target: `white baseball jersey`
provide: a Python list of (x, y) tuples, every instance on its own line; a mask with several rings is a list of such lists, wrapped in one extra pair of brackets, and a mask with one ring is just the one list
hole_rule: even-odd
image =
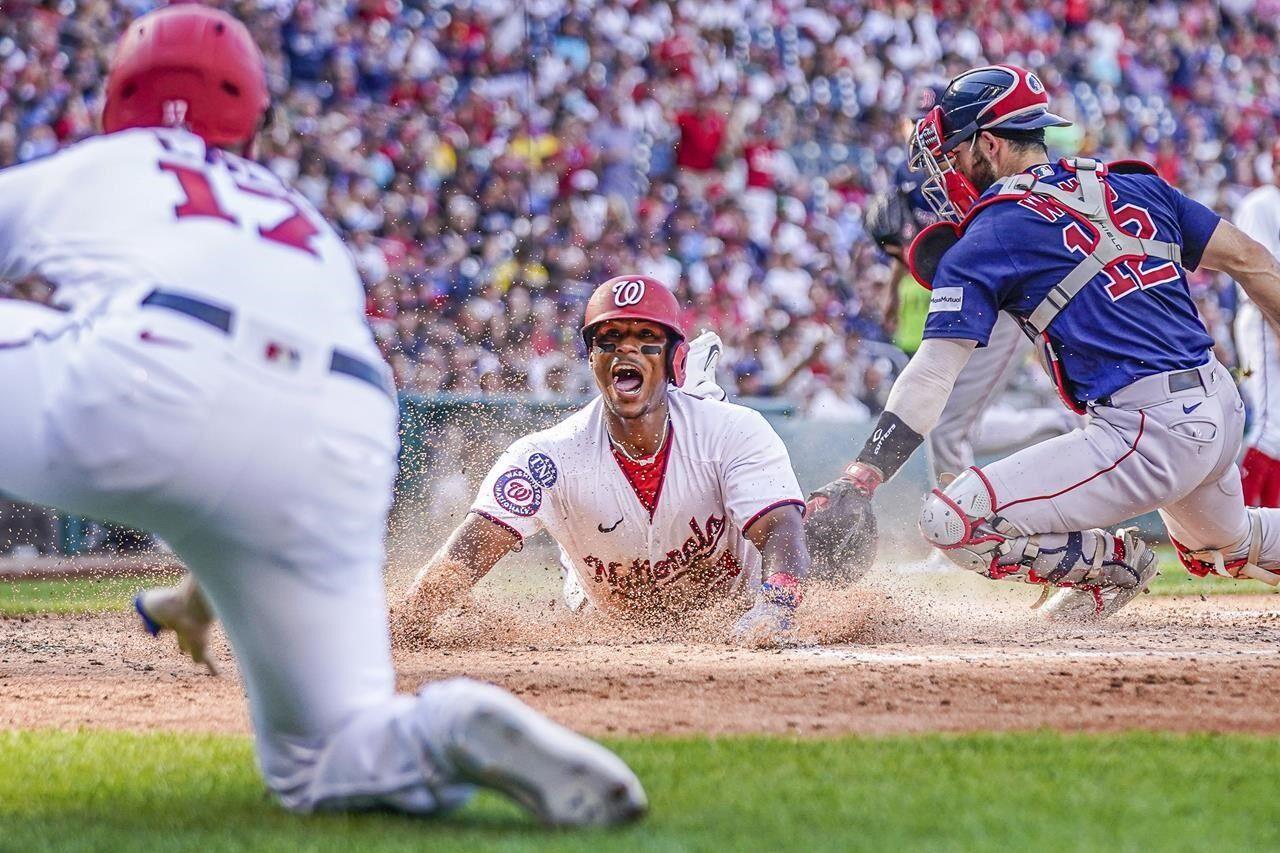
[(804, 503), (785, 445), (759, 413), (731, 403), (696, 398), (674, 390), (667, 396), (671, 414), (671, 446), (653, 517), (642, 504), (612, 453), (600, 397), (552, 428), (519, 439), (498, 460), (483, 483), (472, 510), (525, 538), (545, 528), (559, 545), (566, 576), (566, 601), (575, 609), (582, 594), (600, 609), (647, 611), (707, 602), (759, 586), (762, 558), (744, 534), (755, 521), (777, 506)]
[(57, 300), (78, 314), (96, 311), (106, 302), (135, 303), (155, 288), (169, 289), (229, 308), (304, 339), (321, 334), (325, 343), (379, 359), (364, 317), (364, 292), (348, 249), (308, 201), (261, 165), (205, 145), (201, 138), (180, 130), (138, 129), (97, 137), (40, 160), (5, 170), (0, 177), (0, 280), (39, 274), (57, 284)]
[[(1237, 351), (1241, 369), (1245, 375), (1240, 387), (1252, 410), (1252, 422), (1245, 442), (1273, 458), (1280, 458), (1280, 346), (1275, 331), (1241, 288), (1237, 288), (1239, 307), (1234, 325)], [(1236, 214), (1235, 223), (1243, 232), (1261, 243), (1276, 257), (1280, 259), (1280, 187), (1269, 185), (1254, 190), (1243, 199)]]

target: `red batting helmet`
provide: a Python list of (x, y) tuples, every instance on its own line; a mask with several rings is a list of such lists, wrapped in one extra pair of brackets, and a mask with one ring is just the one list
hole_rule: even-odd
[(213, 146), (244, 147), (254, 138), (269, 104), (263, 58), (245, 26), (225, 12), (196, 5), (172, 5), (135, 19), (119, 42), (107, 77), (103, 120), (104, 131), (110, 133), (128, 128), (178, 126), (187, 128)]
[(668, 367), (670, 380), (678, 387), (683, 383), (688, 352), (686, 337), (679, 320), (679, 305), (668, 287), (656, 279), (642, 275), (622, 275), (608, 280), (597, 288), (589, 299), (581, 332), (585, 343), (590, 349), (595, 328), (602, 323), (613, 320), (639, 320), (652, 322), (665, 328), (669, 334), (671, 345), (668, 349)]

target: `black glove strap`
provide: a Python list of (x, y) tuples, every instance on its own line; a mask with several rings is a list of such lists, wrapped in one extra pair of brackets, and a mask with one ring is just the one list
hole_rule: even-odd
[(923, 441), (923, 437), (911, 429), (896, 415), (889, 411), (884, 411), (880, 416), (871, 434), (856, 461), (871, 465), (882, 473), (886, 481), (892, 478), (900, 468)]

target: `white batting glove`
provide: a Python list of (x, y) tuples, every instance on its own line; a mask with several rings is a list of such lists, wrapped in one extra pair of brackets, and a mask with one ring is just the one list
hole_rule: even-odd
[(174, 630), (180, 651), (191, 658), (195, 663), (204, 665), (212, 676), (219, 676), (218, 668), (207, 647), (209, 630), (215, 620), (193, 578), (189, 576), (176, 586), (148, 589), (138, 594), (134, 600), (134, 607), (148, 633), (157, 637), (163, 630)]
[(794, 628), (796, 610), (802, 598), (797, 579), (784, 572), (776, 572), (762, 586), (755, 603), (735, 624), (731, 633), (735, 642), (745, 645), (757, 646), (778, 644), (786, 641)]
[(727, 396), (716, 380), (716, 367), (723, 351), (723, 344), (717, 333), (709, 331), (705, 331), (689, 342), (689, 350), (686, 362), (684, 383), (679, 387), (688, 394), (702, 399), (725, 400)]

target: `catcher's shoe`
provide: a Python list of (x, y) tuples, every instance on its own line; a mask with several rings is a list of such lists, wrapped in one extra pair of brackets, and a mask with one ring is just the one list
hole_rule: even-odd
[(560, 827), (609, 826), (632, 821), (646, 813), (647, 798), (639, 780), (621, 759), (605, 748), (549, 720), (502, 689), (475, 682), (450, 725), (445, 754), (464, 781), (495, 789), (521, 804), (546, 825)]
[(687, 375), (680, 389), (695, 397), (724, 401), (728, 395), (716, 382), (716, 369), (723, 350), (723, 343), (716, 332), (706, 331), (690, 341), (685, 370)]
[(1082, 622), (1103, 620), (1116, 613), (1145, 590), (1158, 573), (1157, 555), (1137, 534), (1137, 527), (1118, 529), (1114, 535), (1120, 538), (1124, 548), (1125, 558), (1122, 567), (1108, 566), (1108, 569), (1120, 568), (1120, 574), (1133, 579), (1132, 583), (1082, 583), (1073, 587), (1061, 589), (1047, 600), (1040, 609), (1046, 617), (1054, 620)]

